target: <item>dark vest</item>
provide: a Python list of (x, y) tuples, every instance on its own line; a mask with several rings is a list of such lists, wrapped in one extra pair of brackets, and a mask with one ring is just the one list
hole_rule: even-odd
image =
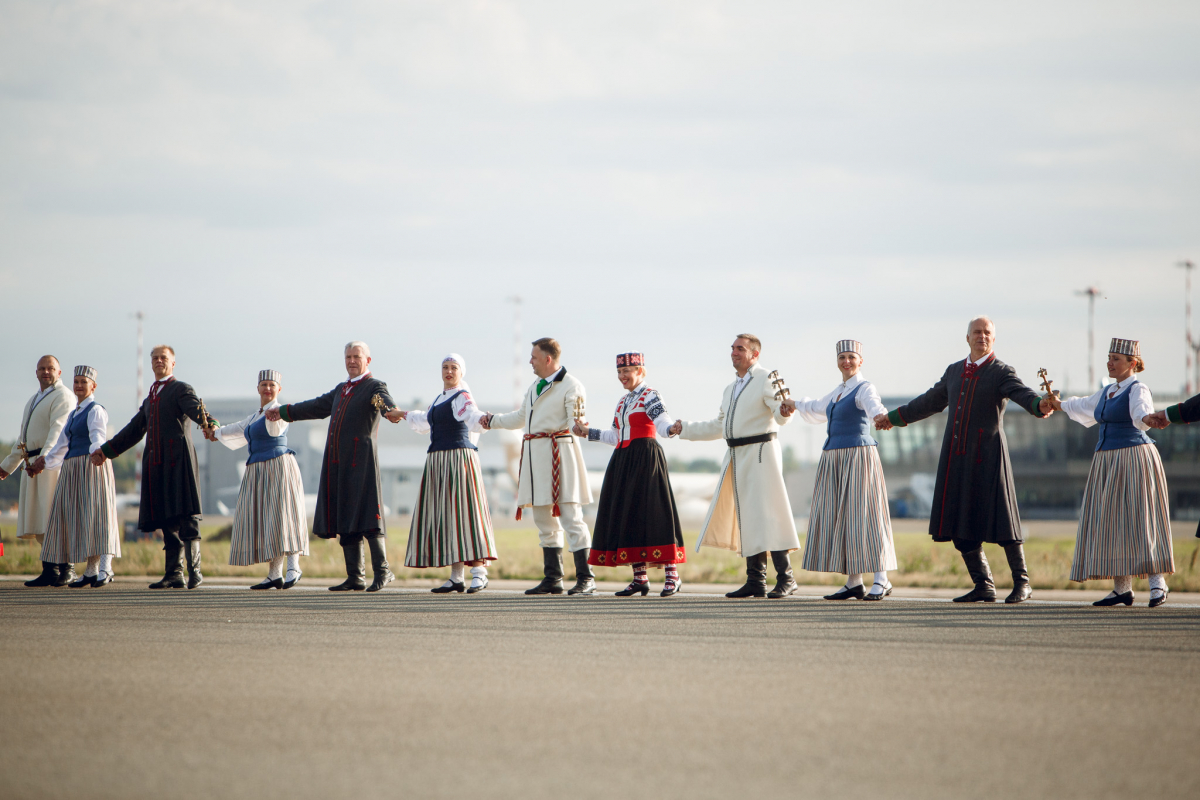
[(266, 427), (266, 419), (264, 415), (250, 425), (245, 432), (248, 443), (249, 456), (247, 462), (247, 466), (279, 457), (286, 454), (295, 454), (292, 450), (287, 447), (287, 440), (286, 433), (277, 437), (271, 436)]
[(855, 398), (858, 392), (866, 383), (861, 383), (838, 400), (830, 402), (826, 409), (827, 423), (827, 439), (822, 450), (832, 450), (866, 446), (874, 446), (878, 443), (871, 437), (867, 414), (855, 404)]
[(454, 399), (464, 392), (460, 390), (442, 403), (432, 406), (426, 417), (431, 429), (431, 443), (428, 449), (428, 453), (458, 449), (468, 449), (477, 450), (476, 446), (470, 442), (467, 424), (455, 418), (452, 407)]
[(71, 417), (66, 427), (68, 438), (68, 448), (65, 458), (67, 459), (83, 455), (88, 455), (90, 451), (90, 438), (88, 422), (88, 418), (93, 406), (100, 407), (94, 400), (81, 414), (78, 408), (71, 412)]
[(1100, 424), (1099, 438), (1096, 450), (1114, 450), (1148, 444), (1153, 444), (1153, 440), (1135, 427), (1130, 416), (1129, 403), (1134, 381), (1122, 394), (1110, 400), (1108, 396), (1109, 392), (1107, 387), (1094, 413), (1094, 417)]

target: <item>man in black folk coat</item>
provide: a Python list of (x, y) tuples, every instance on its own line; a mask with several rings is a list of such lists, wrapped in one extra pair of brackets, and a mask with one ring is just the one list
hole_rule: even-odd
[[(1151, 415), (1150, 426), (1157, 429), (1163, 429), (1172, 424), (1190, 424), (1200, 421), (1200, 395), (1195, 395), (1185, 401), (1168, 407)], [(1200, 539), (1200, 524), (1197, 525), (1196, 537)]]
[(955, 602), (995, 602), (995, 586), (982, 546), (986, 541), (1004, 547), (1015, 584), (1005, 603), (1019, 603), (1032, 596), (1024, 557), (1022, 536), (1010, 459), (1003, 429), (1003, 414), (1008, 399), (1042, 419), (1052, 413), (1052, 406), (1020, 380), (1012, 367), (998, 360), (992, 351), (995, 337), (994, 323), (985, 316), (972, 320), (968, 327), (969, 358), (950, 365), (933, 388), (901, 407), (874, 419), (879, 430), (905, 426), (950, 408), (940, 457), (930, 520), (930, 533), (935, 541), (951, 541), (963, 557), (975, 588), (966, 595), (955, 598)]
[[(149, 588), (196, 588), (203, 580), (200, 570), (200, 538), (198, 526), (201, 511), (196, 455), (190, 436), (190, 421), (210, 428), (218, 422), (202, 410), (203, 405), (191, 386), (174, 378), (175, 352), (169, 345), (159, 345), (151, 351), (151, 365), (156, 378), (147, 398), (130, 422), (91, 456), (92, 463), (98, 467), (108, 458), (114, 458), (133, 447), (145, 436), (146, 446), (143, 453), (138, 528), (145, 532), (162, 531), (166, 561), (165, 576)], [(185, 554), (188, 576), (186, 584), (183, 575)]]
[[(356, 340), (346, 345), (344, 355), (348, 379), (320, 397), (299, 403), (284, 405), (266, 412), (267, 419), (293, 421), (330, 418), (321, 471), (313, 533), (324, 539), (340, 537), (348, 578), (341, 584), (331, 587), (330, 591), (378, 591), (394, 579), (386, 557), (386, 528), (383, 511), (377, 448), (378, 423), (381, 414), (394, 423), (400, 421), (400, 411), (396, 408), (385, 383), (372, 377), (368, 369), (371, 361), (369, 346)], [(366, 587), (363, 551), (364, 537), (370, 548), (374, 582)], [(383, 414), (375, 402), (390, 410)]]

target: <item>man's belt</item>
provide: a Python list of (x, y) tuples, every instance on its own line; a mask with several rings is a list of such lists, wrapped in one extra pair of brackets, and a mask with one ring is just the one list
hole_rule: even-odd
[(42, 451), (42, 448), (38, 448), (26, 451), (26, 455), (30, 458), (34, 458), (40, 455)]
[[(549, 438), (551, 440), (552, 456), (552, 517), (559, 517), (561, 513), (559, 504), (560, 488), (561, 460), (558, 442), (559, 437), (570, 437), (570, 431), (565, 429), (560, 431), (531, 433), (524, 434), (523, 441), (527, 442), (532, 440)], [(518, 482), (522, 473), (524, 448), (522, 446), (521, 461), (518, 473)], [(518, 505), (515, 517), (518, 521), (522, 519), (522, 508)]]
[(734, 448), (742, 446), (769, 442), (777, 438), (776, 432), (770, 432), (764, 434), (748, 437), (728, 439), (725, 440), (729, 448)]

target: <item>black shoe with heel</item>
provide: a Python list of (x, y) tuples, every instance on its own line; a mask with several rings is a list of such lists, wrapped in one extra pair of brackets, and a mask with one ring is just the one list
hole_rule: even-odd
[(615, 592), (615, 596), (627, 597), (637, 595), (646, 596), (649, 591), (649, 581), (641, 582), (633, 581), (626, 589)]
[(832, 594), (824, 596), (824, 599), (837, 601), (853, 599), (861, 600), (864, 599), (866, 593), (863, 585), (861, 583), (856, 586), (851, 588), (844, 587), (840, 590)]
[(450, 586), (441, 585), (432, 589), (431, 592), (441, 594), (456, 592), (459, 593), (463, 593), (466, 589), (465, 583), (461, 582), (456, 582), (450, 581)]
[(1134, 592), (1130, 591), (1121, 594), (1109, 593), (1111, 594), (1092, 604), (1093, 606), (1102, 607), (1108, 607), (1118, 605), (1132, 606), (1134, 598)]

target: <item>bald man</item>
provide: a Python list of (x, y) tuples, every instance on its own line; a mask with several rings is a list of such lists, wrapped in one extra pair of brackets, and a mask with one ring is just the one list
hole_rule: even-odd
[(953, 600), (958, 603), (996, 601), (995, 584), (982, 546), (986, 542), (1003, 546), (1013, 579), (1013, 589), (1004, 602), (1019, 603), (1033, 596), (1024, 557), (1022, 534), (1007, 443), (1003, 433), (1003, 414), (1009, 399), (1035, 417), (1046, 418), (1053, 407), (1019, 379), (1014, 368), (994, 357), (995, 327), (991, 319), (983, 315), (969, 321), (966, 339), (971, 351), (966, 359), (950, 364), (934, 387), (905, 405), (874, 418), (878, 430), (905, 426), (949, 409), (936, 480), (929, 530), (935, 542), (951, 541), (962, 556), (975, 586), (972, 591)]
[[(7, 479), (15, 470), (22, 469), (55, 444), (76, 402), (74, 395), (61, 381), (61, 368), (55, 355), (45, 355), (39, 359), (35, 370), (40, 390), (28, 400), (24, 408), (16, 446), (0, 465), (0, 480)], [(51, 503), (59, 476), (59, 469), (47, 469), (31, 478), (23, 471), (20, 481), (17, 529), (18, 537), (43, 542)], [(71, 564), (43, 562), (43, 571), (36, 579), (26, 582), (27, 587), (64, 586), (75, 578)]]

